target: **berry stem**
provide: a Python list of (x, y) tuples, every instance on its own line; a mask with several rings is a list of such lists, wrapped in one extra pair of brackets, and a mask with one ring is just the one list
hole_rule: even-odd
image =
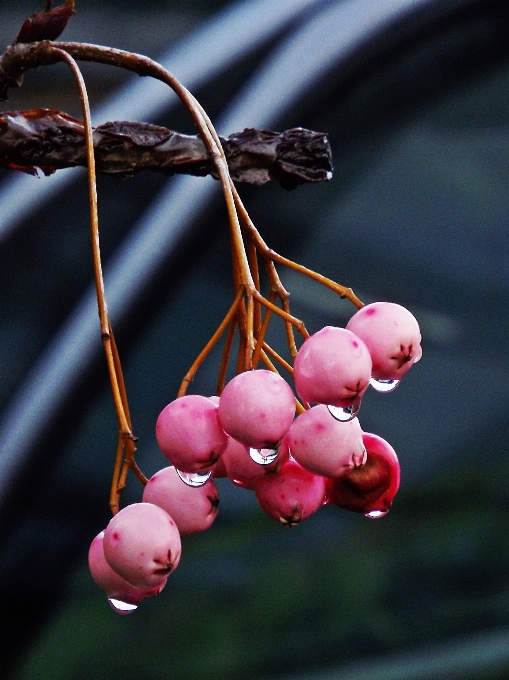
[(184, 396), (189, 385), (195, 377), (197, 371), (214, 346), (218, 341), (237, 312), (243, 298), (243, 290), (239, 289), (237, 296), (220, 324), (201, 352), (199, 354), (186, 374), (182, 382), (178, 392), (177, 397)]

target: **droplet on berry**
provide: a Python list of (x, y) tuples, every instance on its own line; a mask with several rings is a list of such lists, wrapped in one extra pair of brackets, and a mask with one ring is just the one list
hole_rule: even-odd
[(364, 514), (368, 518), (374, 519), (378, 519), (383, 517), (388, 513), (390, 508), (386, 510), (375, 510)]
[(259, 465), (268, 465), (274, 461), (278, 455), (278, 449), (271, 449), (265, 448), (261, 449), (257, 448), (249, 448), (249, 455), (252, 460)]
[(117, 613), (121, 615), (127, 615), (133, 613), (138, 607), (138, 605), (125, 602), (121, 600), (114, 598), (109, 598), (108, 602), (111, 608)]
[(177, 474), (182, 481), (189, 486), (194, 487), (199, 487), (204, 485), (208, 481), (212, 474), (212, 470), (204, 473), (190, 473), (184, 472), (175, 468)]
[(381, 393), (387, 393), (391, 392), (397, 388), (401, 381), (396, 379), (388, 380), (379, 380), (372, 377), (369, 382), (372, 388)]
[(329, 405), (327, 407), (330, 413), (335, 419), (343, 422), (347, 422), (351, 420), (356, 417), (360, 409), (360, 402), (346, 408)]

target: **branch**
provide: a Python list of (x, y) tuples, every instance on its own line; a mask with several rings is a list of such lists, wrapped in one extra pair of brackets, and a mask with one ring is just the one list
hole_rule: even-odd
[[(332, 177), (331, 151), (326, 134), (295, 127), (280, 133), (262, 130), (248, 129), (221, 139), (231, 176), (236, 181), (259, 185), (269, 181), (278, 181), (285, 188), (293, 190), (298, 184), (328, 180)], [(151, 124), (135, 122), (109, 122), (94, 129), (93, 139), (97, 171), (119, 177), (127, 177), (142, 170), (158, 171), (168, 175), (187, 174), (200, 176), (211, 175), (217, 177), (215, 166), (199, 135), (187, 135)], [(87, 165), (83, 122), (54, 109), (35, 109), (0, 113), (0, 166), (36, 174), (36, 167), (48, 175), (59, 169)]]

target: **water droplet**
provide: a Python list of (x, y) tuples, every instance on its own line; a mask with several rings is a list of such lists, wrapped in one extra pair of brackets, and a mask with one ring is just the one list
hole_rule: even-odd
[(188, 485), (194, 487), (198, 487), (204, 485), (208, 481), (212, 474), (212, 470), (205, 473), (191, 473), (183, 472), (177, 469), (176, 471), (181, 480)]
[(331, 180), (333, 176), (333, 173), (331, 171), (327, 171), (326, 174), (326, 178), (327, 180)]
[(344, 422), (347, 422), (351, 420), (356, 417), (360, 409), (360, 401), (358, 403), (345, 408), (328, 405), (327, 407), (332, 416), (337, 420)]
[(127, 615), (134, 612), (139, 606), (134, 604), (129, 603), (113, 598), (109, 598), (108, 601), (111, 608), (117, 613), (121, 615)]
[(389, 511), (390, 510), (374, 510), (368, 513), (365, 513), (365, 517), (373, 519), (377, 519), (385, 516)]
[(274, 461), (278, 454), (278, 449), (272, 449), (264, 448), (266, 449), (249, 448), (249, 454), (252, 460), (256, 463), (260, 465), (268, 465)]
[(371, 377), (370, 382), (371, 386), (378, 392), (385, 393), (393, 391), (399, 385), (400, 381), (396, 379), (388, 380), (379, 380)]

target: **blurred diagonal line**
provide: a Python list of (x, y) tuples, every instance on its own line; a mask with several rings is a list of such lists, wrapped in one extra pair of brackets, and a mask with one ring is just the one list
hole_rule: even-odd
[(360, 662), (346, 664), (324, 671), (280, 677), (272, 680), (460, 680), (479, 679), (479, 674), (496, 673), (496, 678), (509, 677), (509, 629), (502, 629), (467, 637), (444, 644), (425, 647), (398, 655)]

